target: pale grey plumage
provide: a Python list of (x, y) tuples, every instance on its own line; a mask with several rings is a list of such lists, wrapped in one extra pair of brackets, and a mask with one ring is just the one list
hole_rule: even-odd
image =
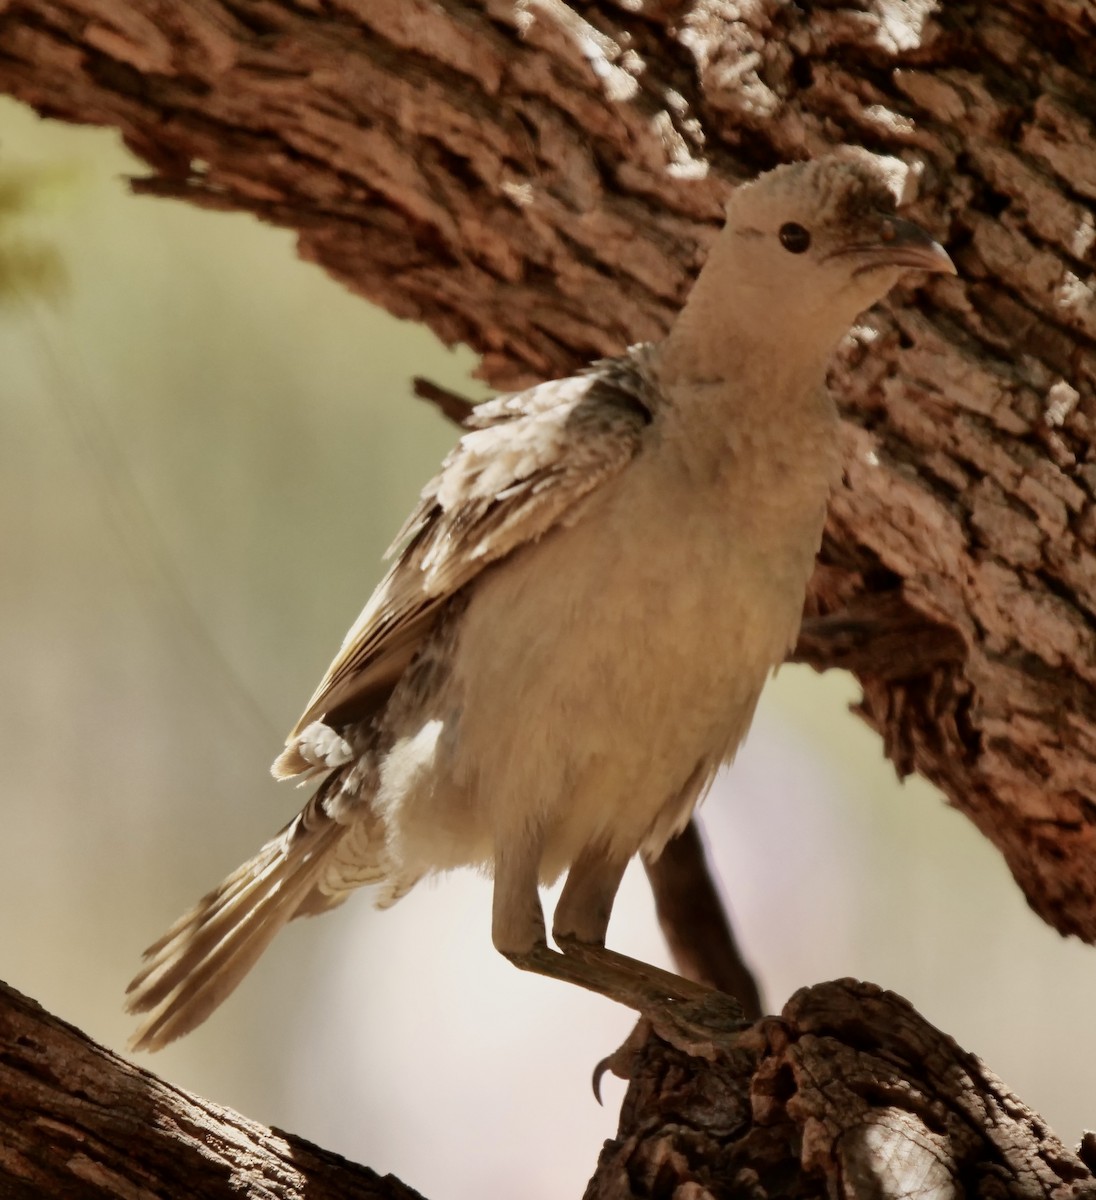
[[(481, 864), (495, 873), (493, 935), (496, 946), (518, 963), (639, 1005), (691, 994), (687, 986), (601, 948), (619, 875), (634, 852), (658, 854), (744, 737), (765, 677), (793, 642), (837, 464), (835, 412), (822, 382), (828, 356), (857, 313), (883, 295), (904, 269), (946, 270), (951, 263), (924, 233), (892, 216), (898, 163), (863, 155), (783, 168), (734, 193), (725, 229), (668, 339), (595, 364), (579, 375), (481, 405), (397, 539), (394, 564), (354, 626), (273, 768), (279, 777), (325, 776), (299, 817), (153, 946), (130, 990), (132, 1011), (152, 1011), (134, 1044), (154, 1049), (198, 1024), (236, 985), (281, 926), (295, 915), (325, 911), (357, 887), (373, 883), (379, 903), (390, 903), (430, 871)], [(547, 950), (536, 886), (569, 870), (553, 931), (566, 956)]]

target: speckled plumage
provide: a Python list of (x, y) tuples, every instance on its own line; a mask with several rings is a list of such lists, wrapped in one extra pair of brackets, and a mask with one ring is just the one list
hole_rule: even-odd
[[(563, 948), (599, 946), (623, 866), (637, 850), (654, 856), (683, 823), (747, 730), (764, 680), (793, 643), (837, 465), (836, 414), (822, 381), (831, 350), (859, 311), (883, 295), (905, 267), (945, 270), (946, 256), (918, 230), (892, 218), (900, 164), (864, 155), (781, 168), (734, 194), (725, 229), (667, 340), (596, 363), (580, 374), (481, 405), (397, 539), (394, 563), (349, 634), (274, 767), (278, 777), (321, 777), (318, 790), (297, 818), (148, 951), (146, 967), (131, 986), (131, 1008), (152, 1013), (135, 1042), (154, 1049), (196, 1025), (226, 996), (288, 918), (331, 908), (358, 886), (374, 885), (377, 902), (390, 904), (427, 873), (465, 865), (483, 866), (495, 874), (494, 943), (516, 961), (635, 1002), (597, 971), (547, 951), (536, 886), (570, 870), (553, 928)], [(780, 242), (789, 221), (810, 230), (809, 250), (790, 253)]]

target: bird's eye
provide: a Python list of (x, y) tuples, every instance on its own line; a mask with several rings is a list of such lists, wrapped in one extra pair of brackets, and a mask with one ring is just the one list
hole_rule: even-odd
[(793, 222), (788, 222), (781, 226), (778, 233), (781, 244), (785, 249), (794, 254), (801, 254), (809, 248), (811, 241), (810, 232), (800, 224)]

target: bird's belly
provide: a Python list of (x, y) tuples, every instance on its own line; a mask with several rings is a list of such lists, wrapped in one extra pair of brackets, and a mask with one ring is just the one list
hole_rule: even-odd
[(697, 796), (694, 785), (679, 813), (672, 803), (687, 785), (731, 757), (744, 736), (767, 673), (783, 657), (797, 627), (812, 554), (793, 564), (777, 550), (759, 562), (735, 552), (733, 538), (689, 527), (695, 518), (681, 512), (648, 521), (642, 542), (635, 537), (636, 512), (621, 519), (590, 520), (552, 534), (482, 576), (462, 621), (448, 707), (454, 727), (433, 767), (440, 782), (418, 805), (410, 795), (401, 823), (410, 846), (422, 830), (422, 856), (444, 866), (490, 860), (500, 839), (543, 837), (545, 879), (558, 875), (587, 845), (598, 844), (630, 856), (650, 839), (653, 828), (683, 822)]

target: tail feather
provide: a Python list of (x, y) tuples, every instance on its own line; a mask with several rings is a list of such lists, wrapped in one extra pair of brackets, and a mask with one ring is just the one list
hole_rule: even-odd
[(201, 901), (145, 952), (145, 965), (127, 988), (127, 1010), (134, 1013), (151, 1012), (130, 1043), (132, 1049), (156, 1050), (196, 1027), (233, 991), (279, 931), (296, 914), (328, 865), (328, 852), (345, 829), (326, 816), (318, 793), (294, 821)]

